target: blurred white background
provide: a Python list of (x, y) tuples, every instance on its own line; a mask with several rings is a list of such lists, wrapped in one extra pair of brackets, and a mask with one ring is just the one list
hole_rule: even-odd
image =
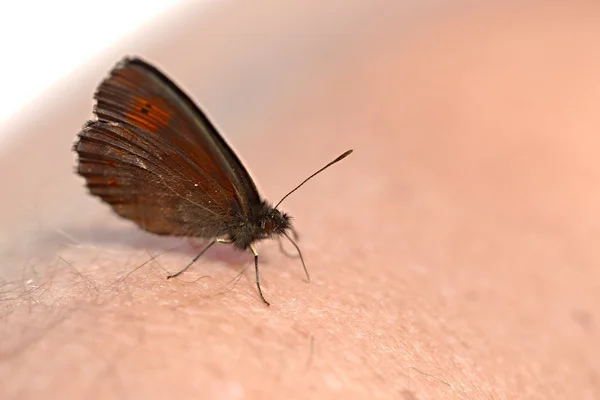
[[(0, 2), (0, 55), (0, 126), (7, 124), (20, 110), (53, 85), (63, 79), (100, 52), (167, 12), (188, 1), (182, 0), (148, 0), (142, 1), (104, 0), (100, 2), (85, 0), (25, 0)], [(0, 128), (0, 142), (5, 140), (9, 130)], [(218, 0), (200, 0), (207, 4)]]

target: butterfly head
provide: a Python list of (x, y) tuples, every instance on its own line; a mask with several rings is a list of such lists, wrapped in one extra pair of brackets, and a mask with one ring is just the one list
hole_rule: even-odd
[(280, 212), (277, 208), (271, 208), (261, 220), (260, 225), (262, 230), (267, 237), (272, 236), (281, 235), (285, 233), (285, 231), (291, 228), (291, 218), (288, 214)]
[(287, 214), (282, 212), (263, 201), (255, 206), (254, 211), (249, 217), (240, 217), (238, 224), (233, 230), (232, 239), (235, 245), (241, 249), (246, 249), (253, 243), (257, 241), (281, 235), (285, 235), (287, 230), (292, 228), (291, 217)]

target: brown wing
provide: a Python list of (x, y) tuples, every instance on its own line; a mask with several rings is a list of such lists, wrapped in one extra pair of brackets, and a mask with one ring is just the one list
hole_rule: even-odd
[(148, 231), (164, 234), (204, 236), (216, 236), (224, 234), (237, 217), (250, 215), (253, 203), (261, 201), (255, 186), (244, 167), (207, 118), (181, 90), (155, 68), (138, 59), (125, 59), (115, 67), (108, 78), (101, 83), (95, 95), (97, 102), (95, 113), (98, 119), (87, 124), (80, 133), (75, 148), (79, 155), (79, 173), (86, 178), (90, 191), (112, 205), (118, 214), (134, 221)]
[(87, 124), (79, 134), (79, 141), (74, 145), (79, 157), (78, 173), (85, 178), (90, 192), (111, 205), (118, 214), (133, 221), (146, 230), (160, 234), (211, 237), (227, 234), (227, 226), (234, 220), (231, 212), (237, 205), (215, 186), (204, 180), (203, 172), (182, 152), (157, 136), (148, 134), (135, 127), (106, 122), (94, 121)]

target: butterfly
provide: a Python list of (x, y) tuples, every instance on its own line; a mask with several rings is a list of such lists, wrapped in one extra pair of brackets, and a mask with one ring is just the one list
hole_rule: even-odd
[(113, 68), (108, 77), (101, 82), (95, 93), (94, 119), (89, 121), (83, 126), (73, 147), (78, 156), (77, 173), (85, 179), (89, 192), (111, 206), (118, 215), (135, 223), (144, 230), (155, 234), (206, 238), (211, 240), (201, 252), (181, 270), (167, 278), (178, 276), (186, 270), (216, 243), (228, 243), (239, 249), (251, 251), (254, 256), (256, 283), (260, 299), (269, 306), (260, 285), (258, 253), (254, 244), (262, 239), (285, 236), (297, 250), (308, 280), (310, 280), (300, 249), (288, 232), (295, 236), (290, 216), (278, 209), (280, 203), (312, 177), (350, 154), (352, 150), (347, 151), (310, 176), (273, 206), (261, 196), (245, 167), (202, 110), (174, 83), (155, 67), (138, 58), (124, 58)]

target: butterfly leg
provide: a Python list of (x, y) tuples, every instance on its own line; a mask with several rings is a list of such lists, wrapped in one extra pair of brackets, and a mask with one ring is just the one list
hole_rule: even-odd
[(298, 253), (294, 253), (296, 254), (287, 251), (283, 246), (281, 238), (278, 235), (277, 239), (280, 251), (286, 256), (292, 258), (297, 258), (299, 257)]
[(299, 247), (295, 242), (288, 234), (284, 232), (283, 234), (293, 245), (296, 249), (297, 251), (297, 255), (300, 259), (307, 278), (307, 282), (310, 282), (310, 276), (304, 261), (301, 251)]
[(291, 227), (290, 228), (290, 229), (293, 235), (294, 240), (297, 241), (299, 240), (299, 235), (295, 228), (293, 226)]
[(215, 239), (208, 244), (197, 256), (192, 259), (192, 261), (179, 271), (173, 274), (167, 276), (167, 280), (178, 276), (184, 272), (196, 262), (207, 250), (215, 244), (218, 243), (230, 243), (231, 241), (232, 240), (224, 239)]
[(260, 284), (259, 276), (258, 259), (258, 253), (254, 246), (250, 244), (250, 249), (254, 255), (255, 264), (256, 282), (259, 294), (263, 302), (268, 306), (270, 306), (270, 304), (265, 298), (262, 291)]

